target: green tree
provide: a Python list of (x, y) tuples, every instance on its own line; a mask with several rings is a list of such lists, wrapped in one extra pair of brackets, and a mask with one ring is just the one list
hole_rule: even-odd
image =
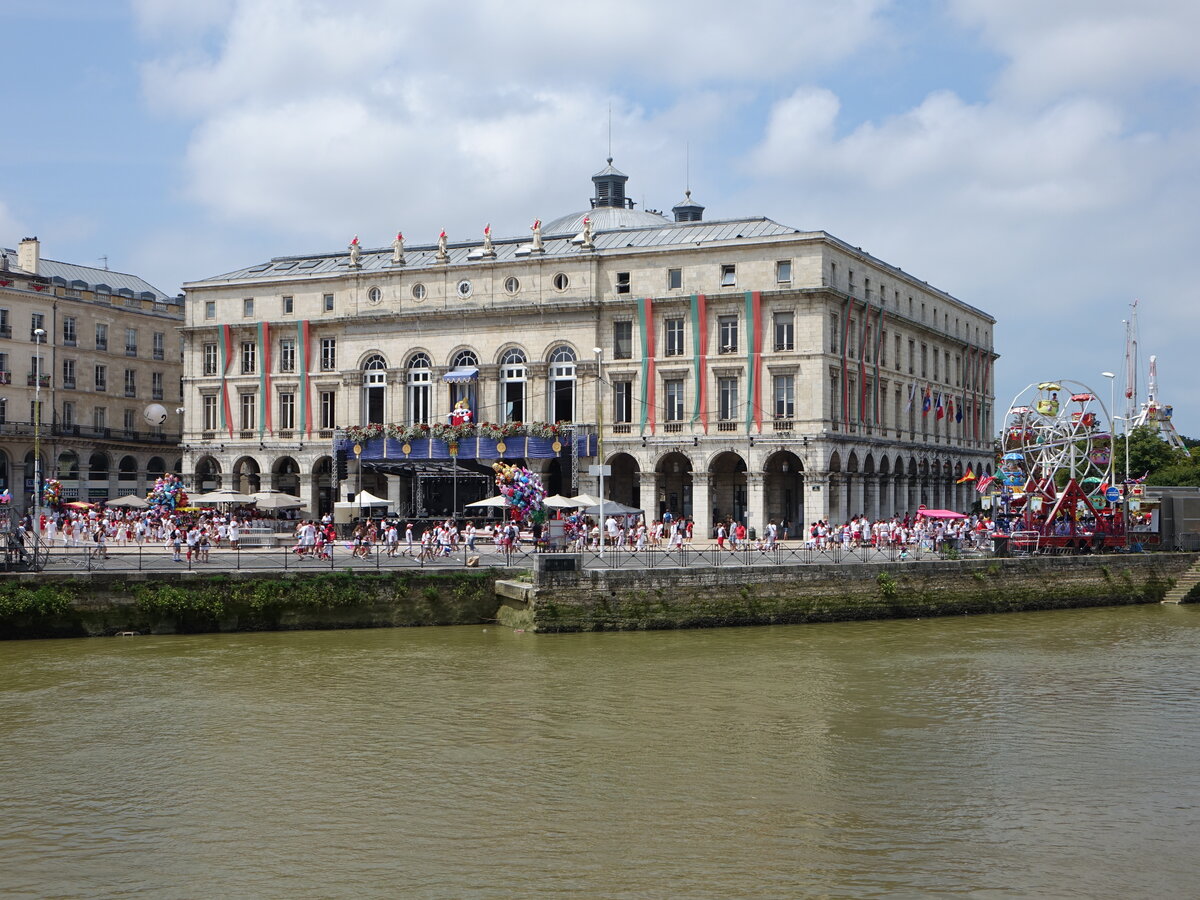
[(1135, 428), (1128, 435), (1128, 473), (1125, 473), (1126, 450), (1125, 446), (1126, 436), (1114, 440), (1115, 468), (1119, 476), (1138, 478), (1176, 464), (1187, 464), (1191, 459), (1185, 454), (1175, 449), (1160, 437), (1157, 429), (1151, 426), (1143, 425)]

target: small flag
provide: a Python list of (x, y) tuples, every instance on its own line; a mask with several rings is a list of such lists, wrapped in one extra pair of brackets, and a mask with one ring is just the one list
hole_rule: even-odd
[(942, 395), (939, 391), (936, 401), (936, 420), (941, 420), (945, 415), (945, 410), (942, 401)]
[(930, 388), (927, 387), (924, 393), (922, 403), (922, 414), (927, 416), (932, 406), (932, 396)]
[(917, 384), (914, 380), (910, 385), (907, 404), (904, 411), (911, 411), (913, 407), (917, 391)]
[(987, 493), (988, 488), (995, 480), (995, 476), (990, 475), (978, 480), (976, 487), (977, 492), (981, 494)]
[(958, 484), (962, 484), (976, 479), (976, 475), (973, 472), (972, 468), (969, 466), (966, 474), (955, 482)]
[(961, 423), (963, 419), (963, 402), (960, 398), (960, 401), (956, 409), (955, 414), (955, 422)]

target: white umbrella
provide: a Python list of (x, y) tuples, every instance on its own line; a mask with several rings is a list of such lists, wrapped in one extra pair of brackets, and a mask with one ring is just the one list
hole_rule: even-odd
[(589, 507), (600, 505), (601, 499), (585, 493), (583, 493), (572, 498), (571, 499), (576, 506)]
[(303, 501), (298, 497), (282, 492), (272, 490), (256, 492), (253, 496), (257, 499), (257, 508), (261, 510), (285, 510), (298, 509), (303, 506)]
[(575, 499), (556, 494), (544, 498), (543, 502), (543, 506), (554, 509), (573, 509), (583, 505)]
[(585, 509), (585, 514), (589, 516), (624, 515), (632, 515), (641, 514), (643, 510), (623, 505), (615, 500), (607, 499), (602, 504), (598, 503)]
[(487, 499), (470, 503), (464, 505), (464, 508), (504, 508), (511, 505), (507, 498), (501, 495), (498, 495)]
[(145, 509), (149, 508), (150, 504), (147, 500), (137, 495), (128, 495), (105, 503), (108, 508), (115, 508)]
[(255, 505), (259, 499), (254, 496), (240, 493), (231, 489), (221, 489), (189, 498), (192, 505), (214, 505), (225, 503), (243, 505)]

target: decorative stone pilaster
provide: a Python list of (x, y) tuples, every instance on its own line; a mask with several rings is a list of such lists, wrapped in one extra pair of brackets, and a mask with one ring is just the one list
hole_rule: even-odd
[(711, 474), (707, 472), (692, 472), (692, 518), (695, 524), (695, 534), (697, 538), (710, 534), (712, 523), (711, 486)]
[(763, 534), (766, 522), (766, 516), (764, 486), (764, 475), (760, 472), (746, 472), (747, 486), (747, 507), (746, 511), (747, 527), (754, 527), (759, 535)]

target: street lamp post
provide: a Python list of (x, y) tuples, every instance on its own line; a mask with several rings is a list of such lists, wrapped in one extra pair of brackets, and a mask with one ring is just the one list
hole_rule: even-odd
[(603, 349), (595, 346), (594, 351), (597, 357), (596, 401), (598, 440), (598, 463), (599, 477), (600, 521), (599, 531), (600, 535), (599, 548), (602, 559), (605, 547), (605, 533), (604, 504), (605, 499), (604, 484), (603, 424), (602, 401), (602, 393), (601, 389), (602, 377)]
[(40, 452), (40, 433), (41, 421), (40, 388), (42, 377), (41, 343), (47, 332), (42, 328), (36, 328), (33, 333), (35, 341), (35, 364), (34, 368), (35, 384), (34, 429), (34, 504), (33, 530), (40, 535), (40, 519), (42, 472)]
[[(1116, 422), (1115, 411), (1115, 373), (1106, 371), (1099, 373), (1110, 381), (1110, 406), (1108, 411), (1110, 419), (1110, 425)], [(1110, 484), (1115, 480), (1115, 459), (1110, 451), (1109, 476), (1108, 480)], [(1112, 429), (1112, 434), (1110, 438), (1110, 443), (1115, 444), (1115, 425)]]

